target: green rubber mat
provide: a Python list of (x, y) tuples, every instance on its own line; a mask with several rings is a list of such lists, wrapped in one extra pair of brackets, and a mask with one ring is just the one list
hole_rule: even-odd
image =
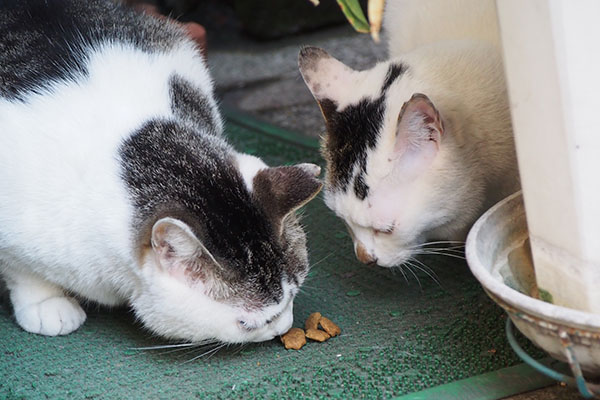
[[(231, 346), (212, 353), (211, 348), (175, 351), (135, 349), (167, 343), (145, 331), (127, 309), (108, 310), (91, 305), (87, 307), (88, 320), (77, 332), (64, 337), (45, 337), (26, 333), (14, 325), (6, 295), (0, 304), (0, 399), (51, 399), (116, 398), (130, 399), (245, 398), (387, 398), (415, 392), (521, 364), (504, 339), (504, 313), (484, 294), (463, 260), (438, 255), (420, 258), (436, 274), (439, 284), (421, 271), (401, 271), (365, 266), (355, 260), (350, 239), (342, 224), (324, 205), (320, 197), (304, 208), (304, 223), (308, 236), (312, 271), (295, 303), (295, 326), (301, 327), (308, 314), (318, 311), (336, 322), (342, 329), (342, 334), (324, 343), (309, 342), (301, 351), (285, 350), (279, 340), (242, 346)], [(226, 130), (237, 148), (262, 157), (271, 165), (321, 161), (315, 142), (230, 114)], [(531, 354), (539, 358), (544, 355), (527, 343), (522, 344)]]

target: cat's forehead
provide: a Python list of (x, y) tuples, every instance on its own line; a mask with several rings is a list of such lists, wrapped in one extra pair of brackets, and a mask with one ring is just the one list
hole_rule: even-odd
[(320, 100), (320, 105), (326, 121), (327, 132), (322, 144), (322, 152), (328, 164), (327, 181), (330, 190), (346, 192), (352, 191), (358, 199), (363, 200), (368, 196), (370, 189), (366, 182), (367, 160), (370, 152), (374, 151), (377, 146), (384, 123), (388, 93), (390, 86), (406, 72), (407, 68), (403, 63), (390, 63), (383, 78), (379, 77), (374, 83), (380, 86), (380, 95), (376, 97), (365, 96), (341, 109), (334, 100), (326, 99)]
[[(269, 211), (252, 193), (259, 189), (254, 187), (254, 179), (259, 172), (269, 167), (260, 159), (247, 154), (235, 153), (229, 166), (235, 169), (240, 180), (235, 181), (236, 189), (228, 194), (233, 197), (230, 206), (219, 210), (207, 224), (212, 225), (207, 231), (212, 231), (215, 237), (210, 239), (218, 245), (215, 250), (222, 254), (231, 262), (230, 266), (236, 269), (238, 279), (245, 281), (255, 294), (269, 296), (281, 294), (283, 284), (288, 282), (297, 286), (300, 278), (296, 275), (304, 272), (308, 266), (303, 250), (304, 234), (293, 216), (287, 219), (283, 225), (283, 232), (279, 232), (267, 215)], [(286, 240), (281, 240), (278, 235), (283, 235)], [(210, 197), (219, 197), (217, 193)]]
[(203, 137), (173, 122), (159, 120), (148, 123), (126, 141), (122, 146), (123, 176), (132, 196), (138, 219), (141, 224), (157, 215), (177, 217), (189, 224), (211, 254), (222, 260), (229, 260), (232, 266), (240, 276), (259, 274), (268, 270), (270, 275), (279, 269), (275, 262), (280, 256), (273, 229), (261, 207), (254, 202), (236, 162), (234, 153), (224, 141), (214, 136)]

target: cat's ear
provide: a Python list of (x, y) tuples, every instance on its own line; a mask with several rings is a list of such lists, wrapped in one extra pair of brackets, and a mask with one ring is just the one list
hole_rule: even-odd
[(314, 97), (320, 105), (326, 119), (328, 118), (326, 106), (330, 103), (339, 104), (343, 103), (346, 99), (354, 97), (353, 92), (356, 86), (355, 83), (360, 77), (360, 72), (354, 70), (347, 66), (330, 55), (323, 49), (315, 47), (305, 47), (300, 51), (298, 61), (299, 69), (304, 80)]
[(410, 100), (404, 103), (399, 114), (396, 135), (395, 143), (393, 151), (393, 158), (399, 160), (403, 168), (418, 173), (427, 165), (431, 162), (437, 153), (444, 133), (444, 127), (442, 119), (438, 110), (427, 96), (419, 93), (414, 93)]
[[(443, 123), (438, 110), (426, 95), (419, 93), (414, 93), (410, 100), (404, 103), (399, 114), (398, 121), (397, 137), (416, 144), (420, 141), (433, 141), (438, 147), (444, 131)], [(402, 140), (398, 140), (396, 145), (402, 145)]]
[(314, 164), (305, 163), (292, 166), (285, 166), (266, 168), (259, 171), (253, 179), (253, 195), (267, 213), (273, 224), (279, 228), (281, 227), (281, 221), (290, 213), (301, 207), (317, 195), (323, 185), (321, 181), (316, 178), (320, 175), (321, 168)]
[(151, 237), (151, 244), (157, 260), (161, 268), (173, 276), (179, 278), (205, 278), (210, 271), (214, 271), (214, 267), (217, 265), (212, 256), (197, 237), (189, 226), (180, 220), (170, 217), (166, 217), (159, 220), (153, 225)]

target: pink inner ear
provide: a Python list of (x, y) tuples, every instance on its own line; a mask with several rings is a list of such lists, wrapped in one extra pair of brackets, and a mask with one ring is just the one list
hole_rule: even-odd
[(408, 146), (420, 147), (424, 141), (434, 141), (438, 147), (444, 130), (442, 120), (438, 111), (428, 97), (419, 93), (415, 93), (408, 102), (405, 102), (399, 114), (399, 119), (397, 131), (397, 138), (394, 151), (400, 154), (407, 150)]
[(403, 180), (413, 180), (423, 172), (432, 162), (438, 152), (443, 130), (443, 124), (439, 113), (427, 96), (420, 94), (414, 94), (409, 101), (404, 104), (400, 112), (394, 149), (395, 169), (397, 177)]

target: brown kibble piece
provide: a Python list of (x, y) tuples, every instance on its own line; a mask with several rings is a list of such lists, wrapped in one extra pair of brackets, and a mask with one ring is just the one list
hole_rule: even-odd
[(281, 340), (287, 350), (288, 349), (300, 350), (306, 343), (306, 339), (305, 334), (303, 330), (299, 328), (291, 328), (288, 332), (281, 336)]
[(318, 329), (318, 325), (321, 318), (321, 313), (317, 312), (313, 312), (315, 313), (310, 314), (305, 323), (305, 328), (308, 332), (309, 329), (314, 329), (314, 330)]
[(306, 337), (313, 340), (321, 342), (323, 342), (331, 337), (330, 336), (327, 332), (321, 330), (315, 329), (307, 329), (306, 333)]
[(337, 325), (327, 318), (322, 316), (320, 320), (319, 319), (319, 323), (324, 330), (332, 337), (339, 335), (341, 333), (341, 329)]

